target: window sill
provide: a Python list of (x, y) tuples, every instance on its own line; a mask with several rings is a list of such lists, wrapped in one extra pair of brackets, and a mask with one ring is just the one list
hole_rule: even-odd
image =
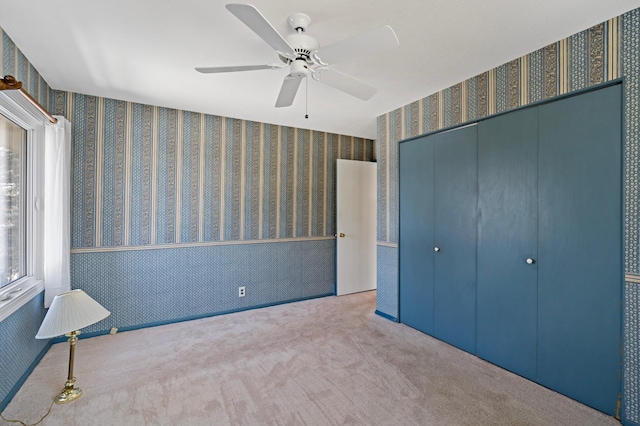
[[(26, 278), (17, 282), (5, 287), (0, 290), (0, 322), (7, 318), (15, 312), (41, 292), (44, 291), (44, 281), (32, 278)], [(2, 301), (7, 295), (8, 299)]]

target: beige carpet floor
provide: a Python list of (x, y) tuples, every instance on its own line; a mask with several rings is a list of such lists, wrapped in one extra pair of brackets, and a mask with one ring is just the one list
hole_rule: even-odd
[[(448, 425), (618, 425), (616, 420), (403, 325), (394, 323), (375, 315), (375, 291), (345, 296), (324, 298), (82, 340), (77, 344), (75, 376), (84, 396), (73, 403), (54, 406), (43, 425)], [(68, 343), (53, 345), (4, 412), (3, 416), (36, 422), (65, 382), (68, 355)]]

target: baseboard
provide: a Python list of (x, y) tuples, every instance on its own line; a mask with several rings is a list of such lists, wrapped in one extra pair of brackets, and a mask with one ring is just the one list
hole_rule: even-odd
[(45, 346), (35, 359), (2, 401), (0, 403), (0, 412), (4, 411), (4, 410), (14, 397), (27, 379), (44, 356), (52, 345), (51, 339)]
[[(300, 298), (257, 305), (241, 308), (192, 316), (169, 320), (164, 321), (160, 321), (131, 326), (127, 326), (118, 328), (118, 333), (159, 326), (205, 318), (257, 309), (302, 301), (331, 296), (335, 293), (327, 293), (324, 294)], [(104, 330), (100, 331), (87, 333), (82, 333), (77, 337), (81, 339), (89, 338), (109, 334), (109, 330)], [(64, 342), (68, 340), (66, 337), (62, 336), (51, 340), (52, 344)]]
[(378, 310), (376, 310), (375, 313), (376, 314), (386, 319), (399, 323), (399, 319), (397, 318), (382, 312)]

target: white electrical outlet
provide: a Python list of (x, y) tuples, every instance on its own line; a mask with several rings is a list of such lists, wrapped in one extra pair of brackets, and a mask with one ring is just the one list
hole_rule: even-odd
[(238, 287), (238, 296), (241, 297), (245, 297), (246, 293), (246, 291), (245, 286), (242, 286)]

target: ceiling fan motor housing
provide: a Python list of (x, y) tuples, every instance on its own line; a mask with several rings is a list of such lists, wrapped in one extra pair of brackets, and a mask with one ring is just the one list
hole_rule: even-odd
[(300, 33), (296, 33), (286, 36), (285, 38), (288, 43), (294, 50), (298, 55), (304, 54), (308, 55), (319, 48), (319, 44), (315, 38), (306, 34)]
[(303, 78), (307, 76), (309, 71), (309, 66), (313, 64), (311, 53), (315, 51), (320, 47), (316, 39), (300, 32), (299, 33), (291, 34), (286, 37), (286, 41), (292, 46), (297, 55), (296, 59), (290, 62), (290, 77)]

